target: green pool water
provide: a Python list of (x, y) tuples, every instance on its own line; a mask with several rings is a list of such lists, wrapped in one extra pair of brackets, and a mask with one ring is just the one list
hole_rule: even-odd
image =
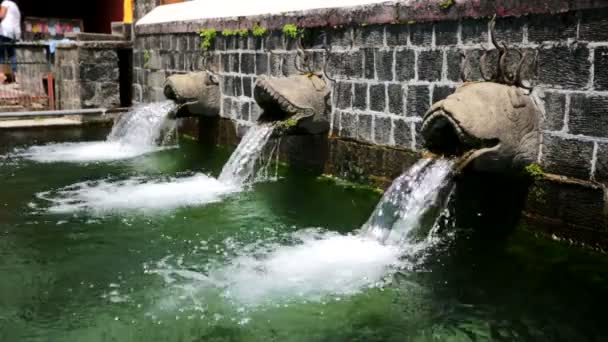
[[(377, 193), (325, 181), (307, 173), (285, 170), (277, 181), (260, 183), (245, 191), (226, 193), (205, 204), (174, 208), (95, 210), (88, 208), (64, 211), (49, 211), (53, 204), (37, 195), (83, 182), (105, 180), (113, 185), (135, 177), (142, 183), (181, 179), (201, 172), (216, 177), (231, 151), (207, 149), (184, 140), (179, 148), (156, 152), (128, 160), (88, 164), (38, 163), (15, 157), (2, 157), (0, 168), (0, 341), (46, 341), (69, 342), (126, 341), (512, 341), (604, 341), (608, 336), (604, 315), (608, 302), (608, 263), (606, 257), (571, 248), (514, 229), (498, 210), (472, 195), (455, 226), (444, 229), (442, 241), (415, 256), (402, 256), (398, 264), (384, 265), (392, 253), (353, 236), (371, 214), (380, 197)], [(0, 154), (5, 154), (21, 143), (18, 139), (4, 145)]]

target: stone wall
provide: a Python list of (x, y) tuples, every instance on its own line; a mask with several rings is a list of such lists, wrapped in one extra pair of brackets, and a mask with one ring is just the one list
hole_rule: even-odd
[[(163, 99), (162, 88), (166, 76), (204, 68), (198, 28), (250, 28), (257, 23), (274, 29), (263, 37), (217, 36), (209, 53), (208, 66), (221, 74), (222, 102), (221, 117), (233, 120), (240, 134), (261, 114), (252, 97), (253, 86), (258, 76), (288, 76), (298, 73), (294, 65), (297, 53), (294, 41), (285, 37), (278, 28), (287, 22), (308, 28), (304, 45), (319, 72), (327, 59), (327, 73), (337, 81), (332, 86), (331, 136), (342, 148), (354, 142), (362, 146), (379, 146), (396, 150), (421, 151), (423, 142), (419, 134), (422, 116), (433, 103), (446, 97), (462, 84), (461, 69), (467, 81), (481, 80), (480, 56), (490, 45), (488, 15), (498, 14), (496, 29), (497, 38), (512, 47), (538, 54), (538, 61), (525, 66), (525, 74), (535, 87), (534, 94), (546, 111), (541, 121), (543, 141), (538, 161), (546, 172), (576, 179), (576, 186), (566, 186), (554, 179), (548, 181), (545, 203), (529, 200), (532, 215), (559, 219), (563, 223), (602, 231), (608, 229), (608, 213), (603, 196), (602, 183), (608, 183), (608, 4), (595, 1), (550, 1), (528, 2), (495, 0), (483, 6), (473, 1), (456, 2), (452, 8), (440, 9), (438, 1), (415, 1), (408, 5), (375, 5), (362, 8), (316, 11), (278, 16), (159, 24), (136, 28), (135, 53), (135, 88), (143, 102)], [(592, 223), (553, 212), (552, 201), (580, 198), (572, 189), (588, 195), (583, 203), (600, 203), (580, 208), (600, 218)], [(332, 47), (329, 55), (325, 50), (326, 45)], [(395, 168), (408, 166), (396, 163)]]
[[(101, 108), (113, 108), (121, 106), (121, 87), (121, 59), (125, 59), (122, 55), (130, 56), (131, 52), (131, 43), (122, 41), (108, 41), (102, 42), (93, 41), (89, 42), (79, 42), (58, 44), (54, 66), (56, 78), (56, 98), (60, 109)], [(127, 86), (131, 91), (131, 86), (127, 82)], [(129, 57), (125, 61), (129, 63)], [(127, 69), (123, 65), (123, 70)]]

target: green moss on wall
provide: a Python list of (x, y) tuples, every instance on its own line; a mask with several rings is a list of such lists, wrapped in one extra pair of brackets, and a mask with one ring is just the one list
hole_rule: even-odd
[(214, 40), (217, 35), (217, 31), (215, 29), (211, 28), (212, 29), (201, 29), (199, 32), (200, 37), (202, 38), (201, 43), (201, 49), (204, 51), (208, 50), (212, 45)]

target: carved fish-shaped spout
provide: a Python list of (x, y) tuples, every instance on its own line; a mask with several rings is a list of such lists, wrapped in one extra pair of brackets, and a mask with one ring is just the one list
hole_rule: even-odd
[(311, 134), (317, 134), (329, 131), (329, 124), (328, 115), (331, 110), (329, 102), (330, 89), (326, 81), (314, 74), (305, 74), (296, 76), (277, 78), (262, 77), (257, 80), (254, 91), (254, 97), (259, 106), (263, 109), (263, 113), (259, 120), (264, 121), (290, 121), (295, 123), (295, 129)]
[(167, 98), (175, 101), (178, 105), (172, 116), (175, 117), (201, 116), (215, 116), (219, 115), (221, 98), (219, 86), (219, 80), (215, 74), (206, 71), (201, 72), (196, 72), (180, 75), (175, 75), (168, 77), (165, 84), (164, 93)]
[(535, 161), (540, 144), (539, 121), (540, 111), (530, 96), (524, 93), (521, 88), (490, 82), (467, 84), (457, 89), (455, 93), (445, 99), (434, 104), (424, 117), (421, 133), (425, 140), (426, 146), (431, 152), (456, 155), (466, 155), (460, 167), (463, 168), (472, 163), (476, 169), (491, 171), (501, 171), (521, 168)]

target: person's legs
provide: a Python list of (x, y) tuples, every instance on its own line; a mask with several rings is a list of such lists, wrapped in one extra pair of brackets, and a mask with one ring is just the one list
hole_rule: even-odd
[(16, 53), (14, 45), (14, 40), (10, 38), (0, 35), (0, 64), (11, 64), (12, 75), (6, 75), (9, 81), (12, 82), (17, 69)]

